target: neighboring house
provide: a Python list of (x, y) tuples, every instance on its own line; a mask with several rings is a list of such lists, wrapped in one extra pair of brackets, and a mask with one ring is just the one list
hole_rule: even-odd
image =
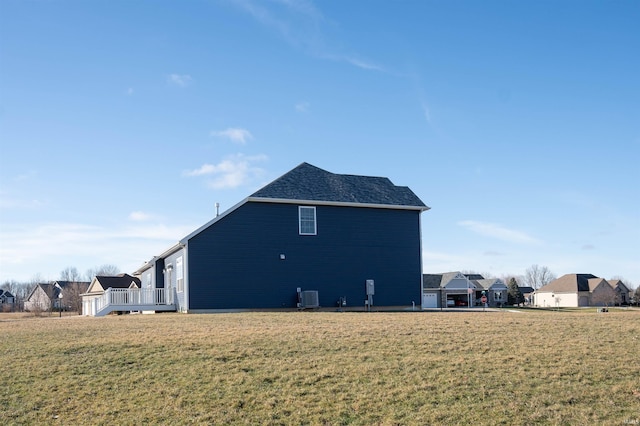
[(31, 312), (38, 311), (46, 311), (58, 306), (59, 302), (59, 296), (62, 290), (60, 286), (53, 283), (38, 283), (27, 297), (24, 304), (24, 309)]
[(501, 279), (493, 278), (488, 279), (473, 279), (472, 281), (476, 286), (476, 304), (481, 304), (479, 302), (483, 294), (487, 297), (487, 305), (490, 307), (501, 307), (507, 304), (508, 299), (507, 294), (508, 287)]
[(524, 298), (524, 301), (525, 305), (529, 305), (533, 303), (533, 295), (535, 291), (536, 290), (532, 287), (528, 286), (519, 286), (520, 291)]
[(0, 312), (5, 311), (10, 311), (14, 309), (15, 303), (15, 298), (13, 294), (8, 291), (1, 289), (0, 290)]
[(80, 313), (82, 308), (82, 294), (86, 292), (90, 282), (78, 281), (66, 281), (61, 280), (57, 281), (54, 281), (54, 285), (56, 284), (62, 288), (63, 297), (60, 301), (64, 306), (64, 310), (73, 311)]
[(616, 292), (616, 304), (622, 305), (626, 305), (630, 303), (630, 291), (628, 287), (620, 280), (616, 280), (610, 279), (608, 282)]
[(52, 309), (61, 309), (65, 310), (74, 309), (79, 309), (80, 294), (84, 292), (89, 284), (88, 282), (65, 281), (61, 280), (48, 283), (41, 283), (36, 285), (25, 301), (24, 308), (27, 311), (35, 311), (39, 310), (44, 311)]
[[(475, 302), (476, 284), (470, 280), (468, 276), (460, 272), (449, 272), (440, 274), (423, 274), (423, 290), (422, 309), (449, 307), (461, 307), (474, 306)], [(483, 278), (479, 275), (473, 276)]]
[(420, 303), (422, 278), (421, 249), (421, 213), (429, 209), (409, 188), (395, 185), (387, 178), (337, 174), (331, 173), (306, 163), (298, 166), (191, 233), (163, 253), (153, 258), (134, 273), (141, 281), (142, 289), (163, 289), (173, 295), (177, 311), (185, 312), (210, 312), (224, 310), (263, 309), (287, 309), (301, 307), (337, 307), (340, 300), (342, 307), (363, 309), (367, 300), (375, 307), (405, 307)]
[(595, 306), (610, 306), (616, 303), (617, 294), (611, 284), (604, 279), (595, 276), (591, 274), (566, 274), (542, 287), (535, 291), (535, 305), (539, 307), (572, 307)]
[(94, 315), (95, 313), (94, 300), (98, 298), (104, 294), (107, 289), (135, 289), (140, 288), (140, 279), (127, 274), (120, 274), (115, 276), (95, 276), (88, 287), (85, 293), (82, 294), (82, 315)]
[(423, 291), (422, 308), (465, 307), (482, 306), (482, 296), (487, 296), (486, 307), (501, 307), (507, 303), (507, 287), (501, 279), (485, 279), (481, 274), (464, 274), (460, 272), (450, 272), (439, 274), (423, 274)]

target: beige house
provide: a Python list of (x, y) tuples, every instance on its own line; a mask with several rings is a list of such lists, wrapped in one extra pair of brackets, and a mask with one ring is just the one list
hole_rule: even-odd
[(25, 300), (24, 307), (25, 310), (31, 312), (49, 310), (52, 306), (52, 297), (56, 291), (52, 284), (48, 283), (40, 283), (42, 284), (37, 284)]
[(61, 280), (48, 283), (38, 283), (25, 300), (24, 307), (25, 311), (45, 311), (53, 309), (74, 310), (79, 309), (79, 303), (76, 303), (80, 296), (79, 295), (84, 292), (89, 284), (88, 282), (82, 282), (64, 281)]
[(613, 287), (617, 294), (617, 299), (616, 303), (618, 304), (625, 305), (630, 303), (630, 291), (628, 287), (620, 280), (615, 280), (611, 279), (607, 281)]
[(534, 298), (534, 305), (540, 307), (576, 307), (599, 306), (612, 306), (619, 302), (618, 296), (620, 292), (617, 292), (614, 287), (607, 280), (595, 276), (591, 274), (566, 274), (535, 291)]
[(94, 277), (85, 294), (82, 294), (82, 311), (83, 315), (95, 315), (95, 300), (99, 298), (109, 289), (135, 289), (140, 288), (140, 279), (126, 274), (121, 274), (114, 276), (98, 276)]

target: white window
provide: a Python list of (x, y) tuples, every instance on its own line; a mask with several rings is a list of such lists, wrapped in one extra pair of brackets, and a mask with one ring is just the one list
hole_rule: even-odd
[(502, 292), (498, 291), (494, 293), (494, 300), (497, 301), (501, 301), (503, 300), (502, 296)]
[(183, 263), (183, 257), (181, 256), (176, 259), (176, 271), (177, 291), (179, 292), (183, 292), (184, 290), (184, 284)]
[(316, 207), (299, 206), (299, 235), (317, 235), (316, 214)]

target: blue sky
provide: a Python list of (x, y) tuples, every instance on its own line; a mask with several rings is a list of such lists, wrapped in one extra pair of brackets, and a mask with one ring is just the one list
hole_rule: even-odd
[(424, 272), (471, 270), (495, 275), (520, 274), (535, 263), (557, 274), (590, 273), (607, 278), (621, 275), (635, 287), (640, 283), (640, 1), (298, 1), (294, 0), (104, 1), (1, 1), (0, 8), (0, 280), (58, 279), (61, 270), (72, 265), (80, 271), (109, 262), (129, 273), (213, 217), (217, 201), (223, 211), (303, 161), (335, 173), (387, 176), (397, 185), (409, 186), (431, 209), (422, 215)]

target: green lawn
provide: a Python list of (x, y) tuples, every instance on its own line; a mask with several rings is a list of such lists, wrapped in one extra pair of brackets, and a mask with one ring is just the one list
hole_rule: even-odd
[(480, 312), (350, 313), (323, 312), (249, 313), (197, 315), (170, 314), (109, 316), (105, 318), (0, 316), (0, 364), (2, 368), (0, 424), (346, 424), (362, 425), (425, 424), (640, 424), (640, 310), (615, 310), (602, 314), (593, 309), (583, 310), (538, 311), (529, 309)]

